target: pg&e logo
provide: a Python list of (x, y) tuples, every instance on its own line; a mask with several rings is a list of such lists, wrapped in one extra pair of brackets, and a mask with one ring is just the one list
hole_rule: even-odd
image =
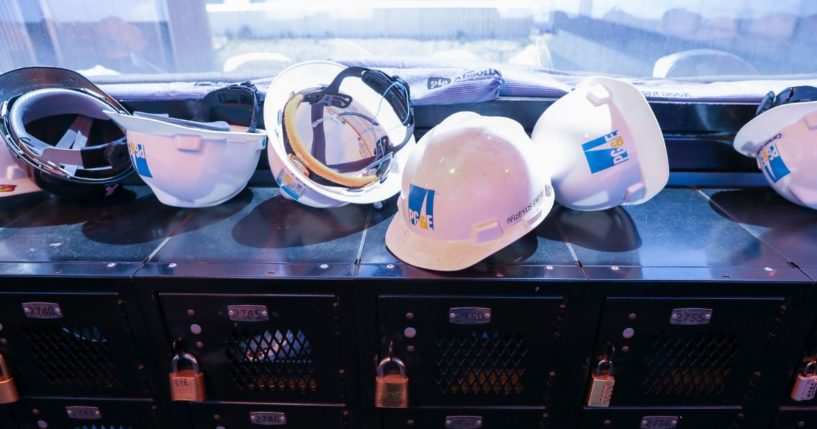
[(408, 212), (410, 224), (425, 230), (434, 230), (434, 203), (435, 191), (427, 189), (411, 184), (410, 186), (408, 200)]
[(129, 151), (132, 156), (134, 166), (140, 176), (152, 178), (152, 175), (147, 162), (145, 150), (143, 145), (129, 141), (128, 145)]
[(618, 130), (582, 144), (582, 147), (592, 173), (596, 173), (620, 164), (628, 160), (629, 155), (626, 149), (624, 140), (619, 134)]
[(765, 142), (760, 152), (760, 162), (764, 171), (771, 180), (776, 183), (784, 177), (788, 175), (790, 171), (779, 152), (777, 147), (774, 141), (782, 137), (782, 134), (779, 133)]

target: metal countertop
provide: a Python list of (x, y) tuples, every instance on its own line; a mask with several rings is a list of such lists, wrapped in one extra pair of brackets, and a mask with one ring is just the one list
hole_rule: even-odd
[(181, 209), (161, 205), (145, 186), (129, 186), (124, 198), (101, 205), (85, 205), (64, 202), (39, 193), (0, 200), (0, 275), (151, 276), (285, 278), (384, 278), (429, 279), (486, 278), (563, 280), (732, 281), (802, 281), (817, 280), (817, 212), (788, 203), (768, 188), (734, 189), (668, 188), (646, 204), (594, 212), (576, 212), (557, 205), (540, 227), (514, 244), (469, 269), (454, 273), (435, 273), (405, 265), (385, 248), (384, 235), (396, 210), (394, 197), (380, 211), (370, 206), (349, 206), (333, 209), (313, 209), (283, 198), (276, 187), (250, 187), (225, 204), (207, 209)]

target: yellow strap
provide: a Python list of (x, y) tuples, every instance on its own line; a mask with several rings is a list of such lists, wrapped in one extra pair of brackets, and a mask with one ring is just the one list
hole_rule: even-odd
[(373, 175), (353, 176), (348, 174), (344, 174), (331, 169), (314, 157), (309, 151), (305, 150), (302, 142), (296, 132), (296, 113), (299, 106), (303, 99), (303, 94), (295, 94), (286, 104), (283, 114), (286, 132), (289, 143), (299, 160), (305, 165), (308, 170), (325, 179), (350, 188), (361, 188), (376, 181), (377, 177)]

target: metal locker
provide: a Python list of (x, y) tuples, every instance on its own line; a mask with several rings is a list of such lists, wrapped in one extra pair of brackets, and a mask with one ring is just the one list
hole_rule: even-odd
[(13, 374), (20, 394), (24, 396), (74, 396), (78, 397), (119, 396), (141, 397), (147, 395), (147, 386), (139, 368), (131, 326), (120, 295), (114, 292), (34, 293), (0, 292), (0, 350)]
[(228, 403), (220, 404), (194, 404), (190, 406), (194, 429), (213, 429), (220, 428), (224, 429), (278, 427), (290, 429), (314, 429), (318, 428), (333, 429), (341, 429), (349, 427), (348, 420), (349, 413), (341, 406), (298, 406), (271, 404)]
[[(798, 377), (804, 373), (804, 370), (813, 370), (813, 365), (817, 358), (817, 326), (815, 326), (807, 339), (804, 349), (796, 358), (798, 358), (794, 366), (795, 371), (786, 384), (786, 394), (781, 403), (773, 429), (797, 429), (817, 427), (817, 397), (810, 400), (795, 401), (792, 397), (797, 384)], [(812, 374), (808, 379), (814, 379)]]
[(695, 409), (671, 408), (669, 409), (635, 409), (621, 410), (605, 409), (585, 410), (581, 418), (579, 429), (680, 429), (729, 428), (740, 427), (741, 419), (739, 415), (739, 408), (727, 409)]
[(775, 423), (773, 427), (775, 429), (795, 429), (812, 428), (817, 427), (817, 407), (805, 407), (801, 408), (787, 407), (782, 407), (779, 412)]
[(544, 407), (548, 401), (556, 374), (561, 330), (561, 318), (564, 308), (561, 297), (435, 296), (406, 296), (388, 295), (379, 297), (379, 314), (381, 329), (380, 353), (383, 358), (391, 353), (405, 362), (409, 379), (409, 406), (487, 405), (491, 406), (526, 405)]
[(778, 327), (778, 315), (783, 298), (640, 298), (608, 297), (600, 320), (594, 360), (607, 359), (613, 362), (615, 382), (611, 406), (654, 406), (739, 405), (746, 399), (764, 364), (764, 355), (770, 336)]
[(387, 410), (383, 412), (383, 429), (414, 429), (418, 428), (429, 429), (504, 429), (508, 428), (521, 429), (540, 429), (547, 428), (548, 416), (545, 410), (541, 408), (525, 408), (503, 409), (445, 408), (438, 409)]
[(0, 428), (16, 429), (17, 426), (12, 417), (12, 415), (9, 409), (9, 406), (4, 405), (0, 405)]
[(154, 403), (149, 400), (124, 400), (54, 399), (24, 399), (12, 406), (15, 417), (21, 429), (42, 429), (46, 428), (61, 429), (158, 429), (162, 426), (158, 424)]
[(794, 363), (793, 367), (794, 371), (786, 385), (787, 393), (781, 405), (795, 407), (817, 407), (817, 395), (815, 395), (815, 385), (817, 385), (817, 326), (808, 338), (804, 348), (801, 353), (797, 356), (798, 360)]
[(343, 344), (337, 317), (338, 299), (333, 295), (264, 295), (161, 293), (160, 297), (170, 341), (179, 341), (180, 346), (196, 356), (204, 374), (208, 400), (266, 402), (342, 402), (344, 377), (340, 361), (340, 350)]

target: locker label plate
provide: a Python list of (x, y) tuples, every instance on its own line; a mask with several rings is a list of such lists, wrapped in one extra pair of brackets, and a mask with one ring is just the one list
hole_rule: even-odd
[(267, 307), (263, 305), (228, 305), (228, 316), (231, 321), (242, 322), (264, 322), (269, 320), (269, 313)]
[(491, 322), (492, 313), (490, 308), (482, 307), (453, 307), (449, 309), (449, 323), (454, 324), (465, 325), (488, 324)]
[(705, 325), (709, 324), (712, 318), (713, 310), (708, 308), (676, 308), (672, 310), (670, 318), (670, 324), (675, 325)]
[(640, 428), (643, 429), (675, 429), (677, 426), (680, 419), (678, 416), (644, 416), (641, 421)]
[(63, 317), (62, 311), (58, 303), (42, 302), (27, 302), (22, 304), (22, 308), (24, 313), (27, 318), (36, 319), (59, 319)]
[(270, 426), (281, 426), (286, 425), (287, 422), (285, 413), (279, 412), (257, 411), (250, 413), (250, 422), (255, 425)]
[(98, 420), (102, 419), (101, 413), (98, 407), (92, 406), (65, 406), (67, 416), (71, 419), (78, 420)]

